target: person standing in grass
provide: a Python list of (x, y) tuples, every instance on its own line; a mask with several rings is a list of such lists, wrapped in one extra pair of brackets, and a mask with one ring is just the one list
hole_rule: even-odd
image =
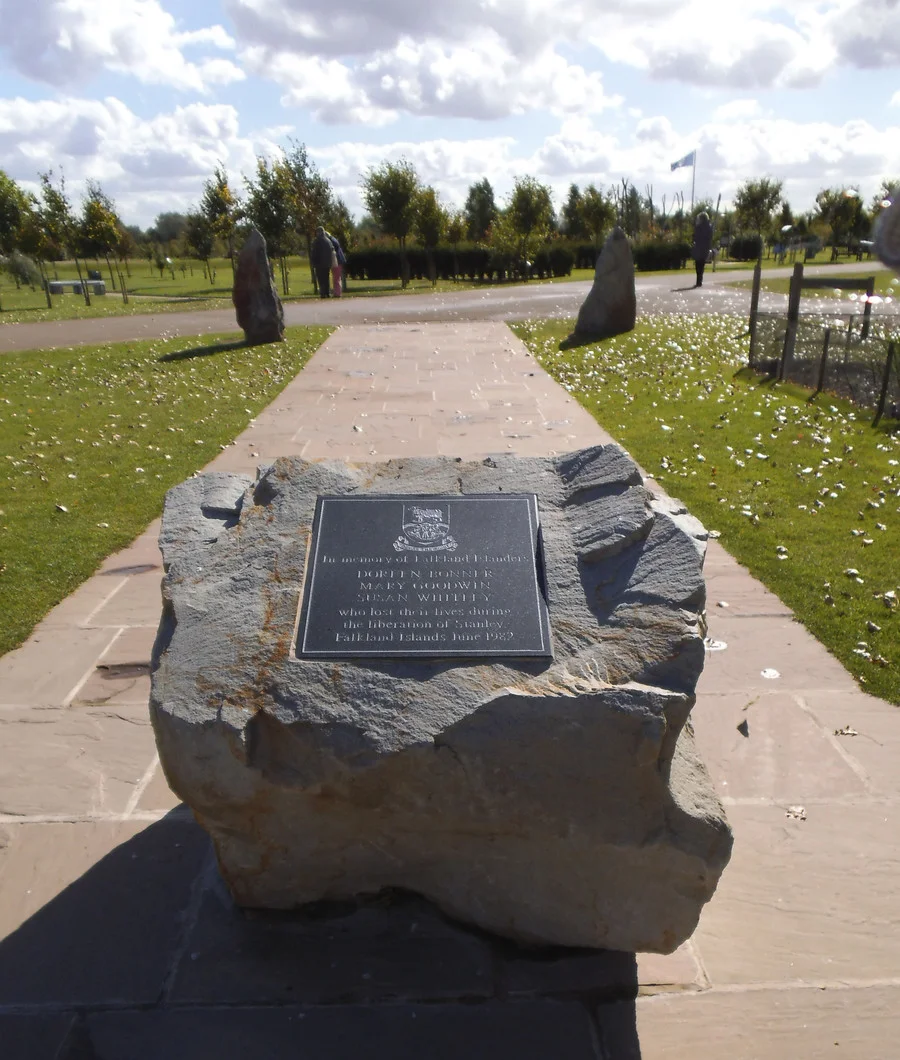
[(315, 273), (318, 290), (321, 298), (328, 298), (330, 294), (329, 290), (332, 267), (337, 260), (334, 248), (330, 239), (323, 226), (318, 226), (310, 250), (310, 262)]
[(713, 230), (709, 215), (705, 212), (699, 212), (696, 218), (694, 227), (692, 255), (694, 260), (696, 273), (696, 287), (702, 287), (704, 269), (712, 248)]

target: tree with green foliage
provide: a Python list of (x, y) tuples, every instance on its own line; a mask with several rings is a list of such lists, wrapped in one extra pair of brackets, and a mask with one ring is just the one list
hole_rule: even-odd
[(570, 184), (567, 200), (562, 208), (561, 215), (562, 215), (561, 228), (565, 235), (573, 239), (588, 237), (589, 232), (585, 225), (582, 209), (584, 198), (577, 184)]
[[(542, 243), (549, 237), (554, 219), (551, 189), (530, 176), (516, 179), (504, 214), (516, 238), (515, 244), (516, 266), (532, 259)], [(530, 271), (525, 267), (523, 271), (526, 279)]]
[(22, 227), (32, 207), (32, 203), (28, 195), (4, 171), (0, 169), (0, 253), (7, 255), (17, 249)]
[(78, 229), (72, 211), (72, 207), (66, 193), (65, 176), (61, 174), (58, 186), (53, 183), (53, 169), (39, 175), (41, 186), (42, 206), (41, 215), (44, 229), (49, 240), (72, 254), (86, 306), (91, 306), (89, 290), (82, 275), (78, 250)]
[(174, 245), (183, 238), (187, 221), (186, 214), (174, 211), (166, 211), (157, 216), (152, 227), (147, 232), (148, 239), (152, 242), (157, 242), (167, 251), (174, 251)]
[(256, 179), (244, 177), (247, 193), (244, 206), (244, 216), (262, 235), (266, 241), (269, 258), (279, 260), (284, 295), (289, 294), (289, 280), (285, 257), (289, 253), (293, 229), (291, 191), (285, 167), (281, 160), (271, 163), (265, 157), (257, 157)]
[[(316, 227), (320, 225), (335, 233), (343, 247), (352, 223), (345, 204), (335, 200), (329, 182), (322, 176), (309, 156), (304, 144), (291, 141), (291, 147), (277, 164), (279, 174), (287, 189), (291, 227), (305, 247), (308, 259)], [(316, 286), (316, 274), (310, 262), (310, 272), (314, 290)]]
[(848, 245), (853, 236), (860, 238), (869, 226), (869, 219), (865, 213), (858, 189), (854, 185), (821, 189), (816, 198), (819, 219), (829, 228), (832, 249), (831, 260), (837, 259), (837, 249), (839, 245)]
[(433, 187), (428, 186), (419, 191), (417, 199), (417, 208), (415, 222), (415, 232), (418, 240), (426, 251), (429, 274), (433, 286), (436, 286), (436, 272), (434, 260), (434, 251), (446, 231), (448, 223), (448, 213), (441, 203)]
[(486, 177), (470, 186), (464, 208), (466, 219), (469, 239), (475, 241), (483, 241), (487, 239), (488, 233), (499, 213), (492, 186)]
[(764, 177), (757, 180), (747, 180), (737, 190), (734, 201), (734, 208), (739, 225), (756, 233), (759, 239), (759, 251), (761, 257), (765, 232), (767, 234), (772, 222), (772, 215), (782, 199), (783, 181)]
[[(230, 187), (224, 166), (220, 163), (214, 170), (213, 178), (205, 183), (199, 209), (205, 218), (213, 237), (218, 236), (226, 247), (231, 263), (233, 275), (235, 270), (235, 232), (240, 214), (240, 202)], [(195, 216), (193, 222), (195, 235), (199, 232), (198, 223)], [(208, 269), (209, 256), (213, 253), (211, 248), (205, 260)], [(188, 218), (188, 228), (191, 228), (191, 214)]]
[[(88, 179), (83, 206), (80, 228), (82, 250), (86, 257), (104, 257), (108, 268), (112, 289), (116, 290), (116, 276), (109, 256), (115, 254), (121, 239), (121, 223), (112, 200), (103, 191), (98, 182)], [(120, 270), (117, 271), (124, 304), (128, 302), (126, 286)]]
[(599, 247), (607, 231), (614, 226), (616, 215), (616, 210), (612, 201), (591, 183), (580, 196), (579, 207), (580, 220), (584, 230), (593, 241), (595, 248)]
[(874, 220), (890, 204), (892, 203), (900, 192), (900, 178), (896, 179), (884, 178), (880, 183), (879, 187), (871, 201), (870, 208), (870, 212)]
[(404, 158), (395, 163), (385, 161), (379, 166), (368, 170), (361, 183), (363, 202), (384, 233), (398, 240), (401, 262), (401, 280), (403, 288), (408, 287), (410, 272), (406, 249), (406, 241), (416, 219), (420, 181), (414, 165)]
[(467, 219), (464, 211), (456, 210), (448, 213), (446, 236), (448, 243), (452, 246), (453, 256), (453, 271), (454, 277), (458, 277), (459, 273), (458, 250), (459, 243), (465, 238), (467, 231)]
[(191, 255), (204, 263), (205, 274), (211, 286), (215, 283), (215, 272), (210, 263), (214, 248), (216, 235), (214, 225), (202, 203), (200, 209), (196, 211), (188, 213), (184, 238)]

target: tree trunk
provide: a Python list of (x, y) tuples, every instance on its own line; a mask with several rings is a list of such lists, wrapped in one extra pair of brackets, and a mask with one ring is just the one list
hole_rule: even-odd
[(117, 290), (115, 279), (115, 275), (114, 271), (110, 262), (109, 253), (105, 254), (105, 258), (110, 277), (111, 287), (114, 292)]
[(49, 290), (49, 279), (42, 259), (38, 258), (38, 266), (42, 279), (42, 283), (47, 303), (48, 308), (52, 309), (52, 302)]
[(73, 256), (79, 280), (81, 284), (86, 306), (90, 308), (91, 304), (89, 290), (84, 279), (82, 277), (81, 268), (77, 256)]
[(120, 287), (123, 299), (123, 304), (128, 304), (129, 301), (126, 282), (118, 258), (116, 258), (116, 270), (118, 275)]

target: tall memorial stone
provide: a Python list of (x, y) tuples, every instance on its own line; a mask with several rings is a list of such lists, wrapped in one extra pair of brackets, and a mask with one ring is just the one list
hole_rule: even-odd
[(574, 331), (565, 342), (570, 345), (602, 339), (633, 330), (636, 322), (636, 299), (634, 266), (630, 243), (625, 233), (620, 227), (615, 227), (607, 238), (596, 262), (593, 285), (578, 314)]
[(241, 249), (236, 266), (232, 297), (238, 323), (244, 332), (248, 344), (255, 345), (284, 340), (284, 316), (283, 307), (271, 274), (265, 239), (254, 227)]
[(645, 491), (637, 467), (620, 448), (607, 445), (555, 458), (414, 459), (362, 465), (282, 459), (251, 478), (210, 472), (168, 492), (160, 540), (165, 564), (163, 616), (153, 653), (152, 715), (165, 776), (213, 837), (223, 877), (239, 905), (281, 909), (401, 887), (425, 895), (455, 917), (520, 941), (669, 952), (691, 934), (731, 852), (731, 832), (695, 748), (688, 717), (704, 657), (704, 530), (682, 507)]

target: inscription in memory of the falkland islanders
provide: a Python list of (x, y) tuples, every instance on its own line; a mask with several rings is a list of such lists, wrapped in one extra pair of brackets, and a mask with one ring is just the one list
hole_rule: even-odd
[(542, 582), (542, 565), (537, 498), (533, 493), (450, 496), (326, 496), (318, 497), (296, 648), (299, 657), (472, 656), (552, 656), (549, 623)]

